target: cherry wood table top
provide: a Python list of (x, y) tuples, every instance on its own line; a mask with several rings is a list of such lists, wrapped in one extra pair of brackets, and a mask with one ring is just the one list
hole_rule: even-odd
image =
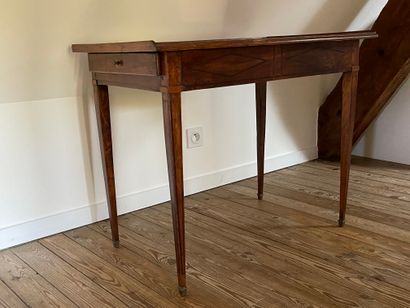
[(75, 52), (98, 53), (117, 53), (153, 52), (176, 51), (203, 49), (209, 49), (258, 46), (264, 46), (297, 43), (336, 41), (376, 38), (377, 33), (370, 31), (353, 31), (349, 32), (330, 33), (318, 34), (291, 35), (287, 36), (271, 36), (259, 38), (245, 38), (223, 39), (188, 41), (162, 42), (157, 42), (150, 40), (144, 41), (109, 43), (87, 44), (73, 44), (71, 49)]

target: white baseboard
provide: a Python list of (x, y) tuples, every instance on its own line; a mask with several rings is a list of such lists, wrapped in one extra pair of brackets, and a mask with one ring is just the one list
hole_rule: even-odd
[[(76, 209), (64, 212), (0, 229), (0, 250), (79, 227), (108, 218), (108, 213), (105, 201), (80, 207)], [(256, 176), (256, 161), (247, 163), (200, 175), (185, 179), (184, 183), (186, 195), (195, 193), (251, 177)], [(123, 214), (147, 207), (164, 202), (169, 201), (169, 195), (168, 184), (164, 184), (157, 187), (120, 196), (118, 196), (118, 213)], [(309, 161), (317, 158), (317, 148), (313, 147), (308, 149), (286, 153), (267, 158), (265, 164), (265, 172), (271, 172), (283, 168)]]

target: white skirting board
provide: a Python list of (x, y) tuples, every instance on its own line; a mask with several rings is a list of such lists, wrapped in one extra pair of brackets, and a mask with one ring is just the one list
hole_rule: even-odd
[[(104, 202), (83, 206), (76, 209), (67, 211), (0, 229), (0, 250), (79, 227), (99, 221), (103, 220), (108, 218), (108, 212), (105, 200)], [(255, 176), (256, 174), (256, 161), (242, 164), (185, 179), (184, 183), (185, 189), (185, 194), (188, 195)], [(168, 184), (164, 184), (144, 191), (139, 191), (120, 196), (118, 196), (118, 213), (123, 214), (164, 202), (169, 200), (169, 191)], [(265, 172), (270, 172), (315, 159), (317, 158), (317, 148), (314, 147), (306, 149), (282, 154), (272, 157), (266, 158), (265, 165)]]

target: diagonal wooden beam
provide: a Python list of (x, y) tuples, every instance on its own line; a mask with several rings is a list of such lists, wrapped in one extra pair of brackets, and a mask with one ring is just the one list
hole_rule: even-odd
[[(377, 117), (406, 78), (410, 72), (410, 0), (390, 0), (383, 9), (372, 29), (379, 34), (379, 38), (365, 41), (362, 45), (360, 51), (360, 66), (356, 113), (353, 143), (356, 143), (367, 128)], [(340, 148), (340, 122), (342, 94), (342, 85), (340, 81), (327, 98), (324, 104), (320, 107), (318, 125), (318, 146), (320, 158), (332, 160), (339, 158)]]

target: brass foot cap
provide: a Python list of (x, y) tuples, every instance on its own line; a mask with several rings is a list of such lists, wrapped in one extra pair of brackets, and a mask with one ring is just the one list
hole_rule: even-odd
[(113, 245), (115, 248), (119, 248), (120, 246), (119, 240), (117, 241), (113, 241)]
[(345, 220), (340, 220), (338, 221), (339, 227), (343, 227), (345, 224)]
[(258, 194), (258, 200), (263, 200), (263, 192), (262, 194)]
[(178, 287), (179, 292), (182, 297), (185, 297), (187, 294), (187, 288), (185, 287)]

